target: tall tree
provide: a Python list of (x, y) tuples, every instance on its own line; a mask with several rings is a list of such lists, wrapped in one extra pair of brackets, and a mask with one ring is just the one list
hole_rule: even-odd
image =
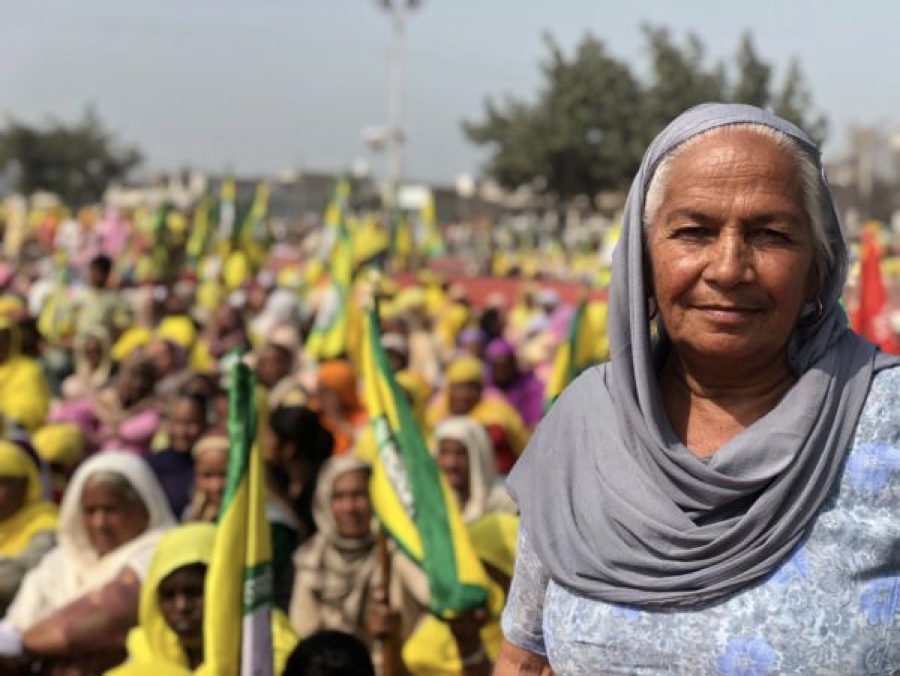
[(683, 46), (674, 42), (666, 28), (645, 24), (641, 27), (647, 42), (651, 67), (651, 76), (643, 97), (642, 107), (644, 120), (644, 133), (647, 144), (658, 131), (685, 110), (700, 103), (725, 99), (725, 67), (719, 62), (709, 69), (706, 65), (703, 45), (695, 34), (689, 33)]
[(637, 168), (641, 149), (640, 125), (638, 119), (641, 95), (640, 87), (627, 65), (610, 55), (602, 42), (588, 34), (579, 44), (573, 56), (568, 57), (551, 37), (545, 37), (550, 56), (541, 64), (543, 84), (538, 101), (533, 105), (509, 99), (503, 108), (488, 100), (485, 119), (479, 122), (463, 122), (463, 128), (468, 138), (476, 144), (493, 146), (494, 151), (487, 170), (491, 176), (507, 189), (530, 185), (564, 202), (578, 195), (592, 195), (599, 190), (622, 188)]
[(570, 56), (549, 36), (544, 38), (550, 55), (540, 64), (542, 79), (537, 98), (532, 102), (508, 99), (501, 106), (488, 99), (482, 120), (462, 122), (467, 139), (492, 150), (485, 172), (506, 189), (533, 186), (552, 196), (562, 205), (577, 196), (623, 189), (633, 177), (644, 149), (663, 126), (688, 108), (706, 101), (738, 101), (769, 108), (805, 129), (817, 141), (824, 139), (825, 119), (813, 111), (811, 98), (796, 60), (790, 64), (783, 87), (773, 94), (771, 85), (772, 67), (759, 56), (749, 33), (742, 37), (733, 66), (736, 72), (732, 79), (723, 62), (708, 63), (701, 40), (692, 33), (683, 41), (675, 40), (665, 27), (643, 25), (650, 71), (642, 81), (635, 76), (628, 64), (608, 52), (604, 42), (588, 34)]
[(10, 171), (15, 178), (15, 189), (25, 194), (45, 190), (58, 194), (68, 205), (79, 206), (98, 201), (111, 181), (126, 177), (143, 160), (140, 151), (133, 147), (122, 147), (104, 126), (92, 107), (88, 107), (81, 120), (73, 124), (66, 124), (57, 120), (50, 120), (43, 128), (12, 119), (8, 120), (6, 127), (0, 133), (0, 171)]
[(821, 144), (827, 136), (828, 126), (826, 118), (812, 110), (812, 96), (807, 86), (798, 60), (794, 57), (789, 64), (783, 85), (773, 98), (772, 107), (776, 114), (794, 123), (804, 130), (817, 144)]
[(736, 58), (737, 76), (738, 80), (732, 90), (730, 98), (733, 102), (744, 103), (760, 107), (767, 107), (771, 101), (770, 82), (773, 67), (761, 60), (757, 53), (749, 32), (742, 35)]

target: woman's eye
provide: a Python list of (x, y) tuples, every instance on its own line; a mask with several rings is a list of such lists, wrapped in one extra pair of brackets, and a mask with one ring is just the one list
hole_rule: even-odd
[(755, 231), (754, 230), (753, 237), (759, 240), (780, 243), (788, 243), (792, 241), (791, 237), (785, 232), (781, 230), (770, 228), (763, 228)]
[(701, 240), (709, 238), (713, 235), (711, 229), (703, 226), (695, 225), (679, 227), (673, 232), (676, 239), (697, 240)]

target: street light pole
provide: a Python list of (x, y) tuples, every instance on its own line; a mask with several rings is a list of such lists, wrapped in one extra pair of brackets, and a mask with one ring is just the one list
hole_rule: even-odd
[(404, 62), (404, 46), (405, 12), (414, 10), (420, 4), (420, 0), (380, 0), (381, 7), (389, 12), (391, 20), (390, 74), (389, 89), (387, 142), (388, 160), (388, 199), (391, 206), (396, 206), (398, 190), (403, 178), (403, 145), (406, 137), (403, 128)]

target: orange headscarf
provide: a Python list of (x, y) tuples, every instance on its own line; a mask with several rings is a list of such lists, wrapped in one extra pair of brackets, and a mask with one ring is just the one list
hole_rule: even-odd
[(350, 363), (338, 360), (320, 363), (318, 371), (318, 380), (320, 387), (325, 387), (335, 392), (343, 410), (340, 419), (335, 419), (333, 414), (323, 414), (323, 425), (332, 433), (334, 440), (334, 455), (344, 455), (352, 449), (359, 433), (368, 421), (368, 414), (360, 402), (356, 376)]

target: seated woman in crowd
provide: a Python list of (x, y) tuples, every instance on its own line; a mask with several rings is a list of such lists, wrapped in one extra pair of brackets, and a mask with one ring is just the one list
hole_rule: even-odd
[(187, 522), (197, 521), (214, 522), (217, 516), (222, 502), (226, 485), (229, 444), (227, 434), (219, 429), (206, 434), (194, 445), (192, 453), (194, 465), (193, 486), (189, 504), (181, 520)]
[[(204, 669), (204, 585), (215, 545), (216, 527), (211, 524), (197, 523), (178, 527), (166, 533), (159, 541), (140, 594), (140, 624), (129, 632), (127, 640), (128, 662), (110, 672), (106, 676), (135, 676), (154, 673), (160, 676), (174, 676), (207, 673)], [(282, 673), (286, 661), (297, 641), (285, 615), (276, 609), (272, 615), (273, 661), (276, 676)]]
[(278, 407), (271, 413), (263, 442), (263, 451), (265, 455), (268, 487), (267, 512), (272, 534), (275, 596), (276, 605), (285, 609), (289, 606), (294, 577), (293, 555), (299, 545), (315, 533), (316, 527), (313, 515), (313, 504), (318, 476), (325, 461), (331, 456), (333, 441), (331, 434), (323, 427), (317, 414), (304, 406), (291, 404), (292, 398), (288, 393), (287, 405)]
[(16, 662), (11, 673), (25, 673), (28, 668), (73, 676), (98, 674), (123, 660), (126, 633), (138, 620), (138, 603), (141, 581), (145, 576), (154, 550), (163, 530), (174, 523), (163, 493), (148, 467), (141, 459), (125, 453), (102, 453), (87, 460), (75, 473), (62, 503), (58, 535), (59, 543), (24, 580), (0, 627), (0, 654)]
[(299, 549), (294, 557), (295, 577), (290, 609), (291, 623), (302, 639), (322, 629), (334, 629), (360, 636), (364, 635), (365, 605), (370, 584), (376, 565), (375, 540), (368, 489), (370, 466), (360, 460), (346, 456), (332, 459), (325, 463), (316, 488), (314, 514), (318, 532)]
[(148, 456), (147, 461), (163, 488), (173, 514), (178, 515), (182, 514), (189, 503), (194, 480), (194, 462), (193, 449), (207, 428), (207, 405), (204, 397), (182, 394), (174, 398), (169, 405), (166, 418), (166, 427), (167, 447), (163, 450)]
[(155, 391), (158, 396), (163, 397), (173, 396), (179, 392), (184, 384), (190, 378), (191, 373), (187, 365), (189, 356), (187, 350), (173, 339), (159, 336), (155, 336), (146, 347), (146, 354), (153, 364), (156, 377)]
[(37, 360), (24, 354), (22, 350), (22, 335), (17, 323), (3, 316), (0, 320), (0, 413), (5, 419), (13, 421), (31, 433), (45, 422), (50, 407), (50, 391), (45, 377)]
[(500, 391), (506, 399), (520, 415), (527, 426), (533, 429), (542, 417), (544, 411), (545, 385), (535, 374), (533, 370), (523, 369), (520, 365), (513, 345), (501, 337), (488, 343), (485, 354), (492, 386)]
[(490, 439), (482, 425), (471, 417), (455, 416), (446, 419), (438, 425), (434, 435), (434, 450), (437, 462), (458, 499), (463, 519), (467, 524), (476, 521), (487, 513), (497, 510), (515, 512), (515, 506), (503, 487), (495, 482), (494, 455)]
[(323, 425), (317, 413), (302, 405), (283, 405), (272, 411), (264, 442), (264, 451), (269, 472), (269, 488), (274, 497), (288, 506), (300, 522), (301, 540), (309, 537), (317, 530), (313, 515), (313, 504), (317, 479), (323, 464), (332, 454), (334, 443), (332, 435)]
[(350, 363), (341, 360), (320, 363), (318, 373), (318, 389), (317, 396), (325, 427), (329, 430), (334, 438), (334, 455), (344, 455), (350, 452), (364, 429), (368, 420), (368, 415), (359, 398), (357, 379)]
[(344, 456), (330, 459), (323, 468), (317, 485), (314, 511), (318, 532), (297, 551), (294, 559), (296, 574), (290, 608), (291, 622), (301, 639), (323, 629), (334, 629), (355, 635), (370, 644), (389, 628), (399, 623), (400, 636), (408, 636), (427, 606), (428, 592), (424, 576), (409, 559), (396, 552), (392, 558), (393, 572), (389, 597), (392, 608), (386, 606), (386, 598), (380, 584), (381, 574), (378, 568), (368, 483), (370, 474), (370, 465), (354, 457)]
[(85, 438), (81, 430), (77, 425), (69, 423), (45, 424), (31, 436), (31, 442), (37, 454), (46, 465), (48, 470), (51, 487), (51, 499), (56, 505), (60, 503), (73, 472), (84, 457), (86, 444)]
[(160, 408), (161, 402), (155, 397), (155, 383), (156, 373), (152, 362), (141, 350), (129, 357), (123, 364), (112, 385), (101, 392), (95, 401), (94, 414), (99, 424), (95, 439), (100, 450), (122, 450), (142, 455), (149, 453), (152, 440), (162, 422)]
[(113, 366), (111, 356), (111, 339), (107, 330), (101, 326), (97, 326), (76, 337), (74, 348), (74, 372), (62, 382), (61, 391), (63, 400), (75, 400), (93, 396), (108, 385), (112, 375)]
[(446, 388), (428, 408), (427, 421), (429, 428), (434, 429), (443, 420), (451, 416), (471, 416), (488, 430), (493, 442), (496, 468), (499, 473), (506, 474), (512, 467), (528, 441), (529, 434), (519, 414), (495, 391), (486, 391), (484, 365), (476, 357), (464, 356), (451, 361), (446, 372)]
[(39, 564), (44, 555), (52, 549), (56, 543), (57, 507), (43, 498), (38, 458), (21, 446), (10, 441), (0, 440), (0, 613), (4, 613), (17, 592), (26, 573)]

